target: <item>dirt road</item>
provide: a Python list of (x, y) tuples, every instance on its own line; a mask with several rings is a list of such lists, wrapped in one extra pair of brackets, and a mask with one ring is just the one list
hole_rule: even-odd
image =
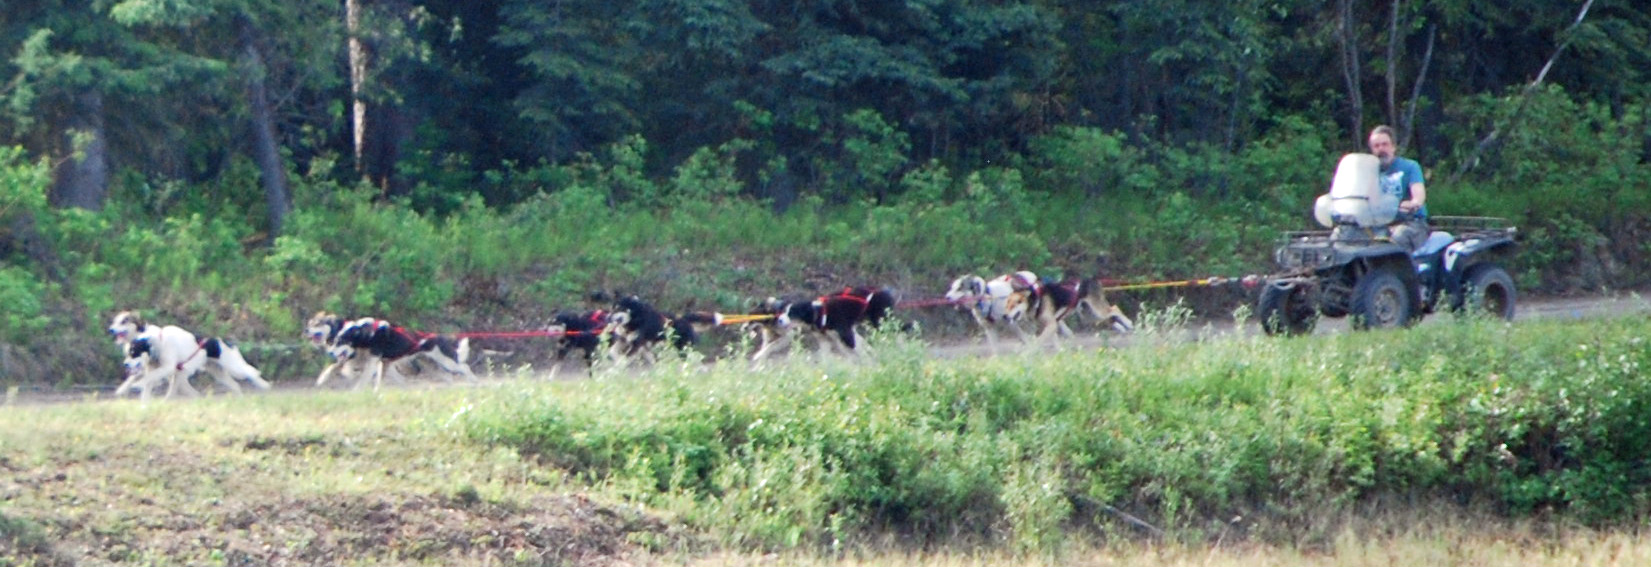
[[(1547, 319), (1595, 319), (1613, 317), (1651, 315), (1651, 298), (1630, 293), (1575, 297), (1522, 298), (1514, 322)], [(85, 388), (66, 391), (40, 387), (20, 387), (7, 390), (3, 405), (25, 405), (49, 403), (80, 403), (112, 399), (112, 385), (104, 388)], [(932, 342), (930, 349), (934, 356), (942, 358), (977, 357), (1018, 351), (1022, 348), (1012, 336), (1004, 335), (995, 350), (976, 337), (955, 337)], [(1250, 335), (1261, 332), (1253, 322), (1237, 328), (1231, 319), (1193, 320), (1168, 336), (1190, 340), (1235, 333)], [(1078, 325), (1079, 337), (1048, 348), (1094, 348), (1102, 346), (1126, 348), (1141, 339), (1129, 335), (1099, 334), (1086, 325)], [(278, 391), (296, 391), (312, 389), (312, 380), (307, 376), (279, 376), (274, 382)], [(1314, 330), (1315, 335), (1350, 332), (1346, 319), (1325, 319)], [(582, 369), (564, 369), (556, 378), (567, 379), (583, 375)], [(1442, 324), (1446, 318), (1430, 315), (1420, 325)]]

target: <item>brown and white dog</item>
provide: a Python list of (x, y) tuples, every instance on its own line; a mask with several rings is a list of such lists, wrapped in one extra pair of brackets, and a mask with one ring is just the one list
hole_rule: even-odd
[(416, 336), (405, 329), (375, 318), (363, 318), (345, 324), (338, 332), (329, 346), (329, 353), (336, 359), (342, 361), (360, 358), (367, 359), (368, 375), (358, 382), (358, 386), (369, 379), (373, 381), (375, 390), (379, 388), (387, 372), (394, 372), (393, 365), (417, 357), (430, 360), (447, 373), (442, 376), (451, 382), (451, 375), (458, 375), (471, 382), (477, 381), (467, 362), (469, 355), (469, 340), (443, 335), (430, 335)]
[(959, 308), (968, 311), (983, 331), (989, 345), (995, 350), (997, 346), (997, 338), (994, 328), (1002, 325), (1014, 331), (1023, 344), (1030, 342), (1031, 338), (1021, 325), (1037, 305), (1041, 294), (1042, 284), (1035, 273), (1028, 271), (1018, 271), (988, 280), (972, 274), (961, 276), (953, 281), (945, 297)]
[(1046, 283), (1042, 285), (1035, 311), (1041, 330), (1038, 337), (1040, 341), (1053, 336), (1071, 337), (1075, 333), (1065, 324), (1065, 319), (1082, 309), (1103, 323), (1110, 323), (1111, 327), (1120, 332), (1129, 332), (1133, 330), (1133, 321), (1119, 308), (1106, 299), (1102, 282), (1097, 278), (1071, 278), (1058, 283)]
[(796, 329), (813, 331), (822, 341), (822, 350), (831, 349), (851, 355), (865, 343), (856, 330), (863, 323), (874, 328), (880, 327), (898, 301), (898, 296), (892, 289), (882, 289), (848, 287), (837, 293), (821, 296), (812, 300), (786, 302), (771, 298), (761, 308), (774, 316), (770, 324), (760, 327), (764, 341), (752, 360), (759, 361), (794, 340)]

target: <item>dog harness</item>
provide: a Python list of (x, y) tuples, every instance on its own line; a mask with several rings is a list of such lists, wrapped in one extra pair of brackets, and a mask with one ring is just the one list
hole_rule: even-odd
[(828, 311), (824, 305), (830, 300), (839, 298), (852, 300), (859, 306), (859, 310), (855, 315), (863, 315), (869, 307), (869, 296), (863, 297), (854, 294), (854, 289), (846, 286), (840, 294), (833, 296), (821, 296), (813, 303), (818, 313), (818, 326), (822, 328), (827, 327), (828, 323)]
[(1079, 292), (1083, 282), (1080, 280), (1072, 282), (1070, 285), (1064, 283), (1055, 285), (1061, 289), (1070, 293), (1070, 304), (1060, 304), (1056, 305), (1057, 309), (1069, 309), (1076, 308), (1081, 301)]

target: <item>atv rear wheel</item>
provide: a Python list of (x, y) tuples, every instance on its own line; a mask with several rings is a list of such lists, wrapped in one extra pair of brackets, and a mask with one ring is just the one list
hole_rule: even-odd
[(1302, 335), (1311, 333), (1317, 323), (1318, 313), (1311, 299), (1309, 287), (1296, 282), (1280, 282), (1275, 281), (1267, 284), (1262, 291), (1257, 306), (1257, 315), (1266, 334), (1274, 336), (1282, 334), (1292, 336)]
[(1415, 306), (1414, 295), (1402, 278), (1391, 270), (1378, 268), (1366, 273), (1355, 286), (1350, 312), (1354, 329), (1396, 328), (1414, 323)]
[(1482, 263), (1470, 267), (1466, 272), (1463, 289), (1465, 299), (1464, 306), (1470, 313), (1481, 312), (1510, 321), (1514, 318), (1517, 300), (1517, 293), (1512, 278), (1503, 268), (1493, 263)]

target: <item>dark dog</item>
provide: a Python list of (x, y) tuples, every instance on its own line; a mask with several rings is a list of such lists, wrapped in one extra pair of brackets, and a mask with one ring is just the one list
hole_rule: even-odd
[[(336, 314), (325, 311), (318, 311), (307, 321), (304, 335), (308, 343), (327, 352), (348, 321)], [(318, 376), (316, 386), (324, 385), (330, 377), (340, 374), (351, 377), (360, 375), (365, 369), (368, 357), (358, 357), (353, 359), (334, 359)]]
[(375, 390), (380, 387), (388, 366), (407, 358), (417, 356), (429, 359), (449, 374), (457, 374), (472, 382), (477, 380), (466, 362), (469, 355), (469, 339), (458, 339), (443, 335), (417, 336), (406, 330), (381, 320), (366, 318), (347, 323), (338, 333), (329, 350), (335, 359), (342, 361), (369, 356), (373, 360), (368, 363)]
[(822, 296), (810, 301), (795, 301), (787, 302), (771, 299), (761, 308), (775, 315), (772, 323), (763, 330), (764, 344), (752, 358), (759, 361), (791, 340), (793, 327), (814, 330), (822, 339), (827, 348), (841, 349), (844, 353), (854, 353), (863, 342), (855, 329), (862, 323), (873, 328), (879, 327), (890, 314), (899, 297), (893, 290), (849, 287), (835, 294)]
[(1063, 321), (1082, 308), (1100, 321), (1110, 323), (1113, 328), (1120, 332), (1133, 331), (1133, 321), (1106, 299), (1102, 283), (1097, 278), (1083, 279), (1071, 278), (1059, 283), (1045, 283), (1033, 309), (1042, 328), (1038, 336), (1039, 342), (1053, 335), (1069, 337), (1075, 334)]
[(616, 360), (621, 362), (632, 359), (644, 359), (651, 362), (657, 358), (656, 347), (670, 337), (672, 346), (680, 351), (687, 349), (697, 342), (700, 334), (710, 328), (721, 324), (722, 317), (719, 313), (691, 312), (675, 318), (668, 317), (634, 294), (618, 300), (608, 318), (607, 332), (612, 341), (612, 352)]
[(591, 362), (601, 345), (601, 335), (607, 324), (607, 311), (596, 310), (585, 313), (565, 312), (558, 313), (547, 328), (550, 333), (558, 338), (557, 360), (563, 360), (572, 351), (576, 349), (584, 351), (584, 357), (587, 363)]

